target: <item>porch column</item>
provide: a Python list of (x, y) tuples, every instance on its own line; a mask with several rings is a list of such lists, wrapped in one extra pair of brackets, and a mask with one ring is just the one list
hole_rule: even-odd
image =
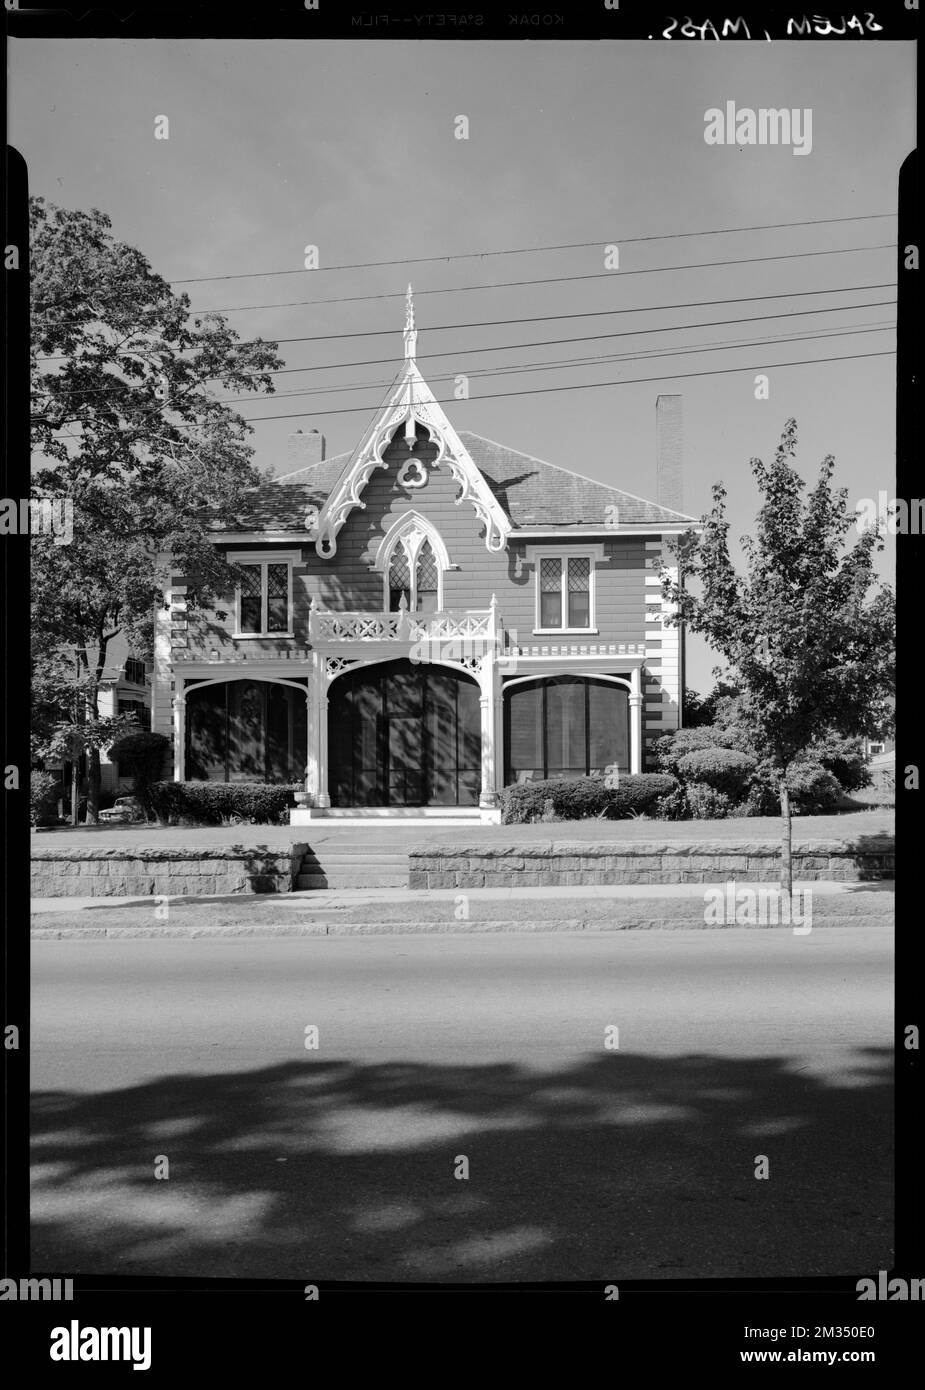
[(493, 654), (484, 656), (480, 678), (481, 744), (481, 781), (480, 806), (490, 808), (497, 805), (499, 788), (498, 779), (502, 775), (503, 763), (500, 757), (500, 685), (496, 662)]
[(316, 721), (317, 701), (313, 687), (315, 682), (310, 675), (306, 688), (306, 738), (304, 788), (309, 797), (311, 806), (317, 804), (318, 783), (317, 734)]
[(640, 774), (643, 769), (643, 710), (644, 696), (642, 692), (642, 668), (638, 666), (631, 670), (631, 691), (628, 698), (630, 726), (630, 774)]
[(185, 768), (185, 685), (183, 677), (175, 673), (176, 688), (173, 705), (174, 743), (174, 780), (180, 782), (184, 780)]
[(315, 795), (315, 806), (319, 808), (327, 808), (331, 805), (328, 790), (328, 690), (326, 657), (315, 652), (314, 713), (315, 739), (316, 756), (315, 771), (316, 790)]

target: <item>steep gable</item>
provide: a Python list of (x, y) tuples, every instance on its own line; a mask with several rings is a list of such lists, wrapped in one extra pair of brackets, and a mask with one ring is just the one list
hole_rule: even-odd
[(445, 465), (459, 489), (455, 505), (472, 507), (484, 528), (484, 543), (489, 551), (503, 551), (512, 532), (542, 529), (673, 530), (698, 523), (694, 518), (465, 430), (457, 433), (418, 368), (415, 359), (416, 333), (409, 285), (404, 335), (405, 359), (384, 404), (353, 450), (303, 467), (254, 490), (238, 516), (215, 513), (211, 519), (215, 530), (298, 534), (314, 541), (318, 556), (328, 560), (337, 552), (337, 537), (352, 512), (365, 506), (363, 494), (376, 470), (388, 470), (400, 438), (407, 452), (404, 467), (413, 462), (414, 452), (429, 435), (428, 453), (433, 466)]

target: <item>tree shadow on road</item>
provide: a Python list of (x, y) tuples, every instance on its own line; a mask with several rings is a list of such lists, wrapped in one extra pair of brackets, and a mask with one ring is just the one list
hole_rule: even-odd
[[(361, 1064), (306, 1051), (303, 1058), (240, 1073), (180, 1074), (101, 1094), (40, 1092), (33, 1103), (33, 1269), (73, 1273), (454, 1282), (871, 1274), (892, 1264), (892, 1053), (886, 1048), (857, 1049), (849, 1068), (823, 1077), (784, 1057), (656, 1056), (606, 1051), (564, 1068), (538, 1047), (536, 1065)], [(154, 1179), (157, 1156), (169, 1159), (169, 1178)], [(755, 1178), (759, 1154), (768, 1157), (768, 1179)], [(460, 1155), (468, 1159), (469, 1178), (459, 1179)]]

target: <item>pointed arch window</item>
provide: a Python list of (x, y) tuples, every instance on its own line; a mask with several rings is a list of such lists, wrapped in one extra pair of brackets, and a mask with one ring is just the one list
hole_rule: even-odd
[(410, 513), (396, 522), (382, 542), (376, 560), (376, 567), (384, 571), (385, 599), (389, 611), (398, 611), (403, 595), (409, 612), (430, 613), (443, 611), (443, 574), (451, 567), (446, 549), (438, 533), (429, 522), (415, 513)]

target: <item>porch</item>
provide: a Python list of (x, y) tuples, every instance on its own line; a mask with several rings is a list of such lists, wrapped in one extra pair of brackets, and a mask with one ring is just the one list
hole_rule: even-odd
[(587, 643), (552, 639), (526, 644), (503, 625), (495, 598), (487, 609), (412, 615), (404, 604), (395, 612), (327, 612), (313, 603), (308, 623), (311, 645), (301, 650), (285, 645), (272, 654), (209, 657), (180, 650), (172, 652), (174, 779), (290, 782), (304, 787), (304, 805), (293, 811), (293, 825), (322, 818), (360, 822), (384, 818), (497, 823), (500, 791), (511, 783), (600, 772), (638, 773), (643, 769), (644, 643)]

